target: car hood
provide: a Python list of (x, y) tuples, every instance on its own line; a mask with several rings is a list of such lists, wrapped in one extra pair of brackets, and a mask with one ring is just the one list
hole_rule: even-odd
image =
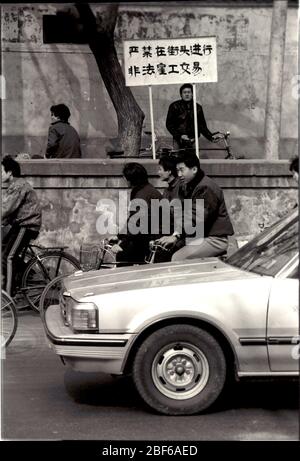
[(84, 273), (80, 271), (64, 279), (64, 289), (69, 292), (74, 299), (78, 300), (83, 297), (133, 290), (184, 284), (184, 285), (202, 282), (212, 282), (236, 280), (261, 277), (256, 274), (244, 271), (227, 264), (217, 258), (209, 258), (190, 261), (166, 263), (128, 267), (120, 269), (104, 269), (96, 271), (92, 271)]

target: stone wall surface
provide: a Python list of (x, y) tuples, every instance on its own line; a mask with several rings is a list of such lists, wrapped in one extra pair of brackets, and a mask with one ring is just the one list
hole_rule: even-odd
[[(70, 251), (78, 256), (80, 245), (84, 242), (93, 243), (98, 242), (106, 235), (97, 233), (97, 220), (105, 210), (105, 199), (110, 199), (115, 202), (117, 214), (119, 193), (124, 192), (129, 198), (129, 190), (125, 181), (122, 176), (122, 170), (125, 160), (80, 160), (76, 162), (65, 160), (61, 162), (49, 160), (46, 167), (45, 161), (21, 161), (22, 173), (35, 188), (41, 201), (43, 213), (43, 224), (39, 239), (40, 243), (48, 246), (61, 244), (70, 246)], [(203, 160), (202, 164), (203, 170), (223, 188), (228, 209), (234, 226), (236, 239), (247, 239), (256, 234), (276, 220), (296, 203), (298, 192), (290, 174), (288, 162), (283, 160), (274, 163), (263, 161), (215, 161)], [(150, 160), (142, 161), (148, 172), (151, 183), (162, 190), (164, 186), (157, 176), (157, 162)]]
[[(117, 135), (116, 113), (101, 78), (93, 56), (87, 45), (64, 44), (43, 44), (42, 17), (46, 14), (54, 14), (62, 7), (57, 4), (2, 4), (2, 71), (6, 79), (6, 99), (2, 101), (3, 119), (3, 152), (13, 154), (22, 151), (32, 154), (44, 154), (49, 121), (49, 108), (53, 103), (64, 102), (70, 106), (72, 115), (71, 121), (78, 130), (82, 140), (84, 156), (97, 158), (106, 156), (106, 149), (110, 144), (109, 139)], [(126, 39), (163, 38), (216, 35), (218, 46), (218, 83), (197, 84), (197, 97), (203, 106), (209, 128), (213, 131), (230, 130), (234, 150), (247, 158), (263, 158), (264, 129), (272, 6), (226, 7), (226, 1), (217, 6), (192, 5), (177, 1), (177, 4), (121, 4), (115, 34), (115, 41), (120, 61), (123, 66), (123, 53), (122, 42)], [(280, 158), (288, 158), (297, 153), (297, 101), (292, 95), (297, 69), (297, 8), (290, 7), (288, 13), (284, 69)], [(170, 142), (169, 134), (164, 126), (169, 103), (179, 98), (179, 86), (169, 85), (153, 87), (155, 127), (160, 143)], [(148, 90), (142, 86), (131, 89), (138, 103), (145, 113), (145, 130), (150, 130)], [(223, 158), (224, 152), (203, 150), (202, 157)], [(201, 138), (201, 148), (212, 147), (210, 143)], [(95, 12), (101, 14), (101, 5), (93, 5)]]

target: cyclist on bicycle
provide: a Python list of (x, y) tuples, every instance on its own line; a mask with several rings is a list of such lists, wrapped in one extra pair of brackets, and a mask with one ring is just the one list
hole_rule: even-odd
[(144, 217), (147, 223), (147, 233), (139, 232), (135, 233), (131, 232), (130, 222), (134, 222), (136, 213), (134, 209), (130, 211), (126, 225), (126, 228), (122, 229), (118, 236), (118, 242), (111, 249), (116, 255), (116, 260), (123, 265), (127, 265), (137, 263), (145, 263), (145, 258), (149, 252), (149, 242), (158, 237), (151, 234), (150, 230), (151, 228), (151, 200), (156, 199), (161, 200), (161, 194), (148, 181), (148, 175), (146, 170), (141, 164), (134, 162), (125, 164), (123, 171), (123, 174), (128, 184), (132, 188), (130, 196), (131, 206), (134, 200), (140, 200), (144, 205), (144, 210), (146, 214)]
[[(190, 259), (217, 256), (226, 253), (228, 246), (228, 236), (233, 235), (234, 232), (226, 206), (222, 189), (211, 179), (204, 172), (200, 167), (200, 163), (198, 157), (194, 154), (183, 154), (181, 158), (176, 159), (178, 175), (182, 183), (179, 193), (182, 203), (186, 199), (192, 200), (192, 217), (193, 225), (197, 224), (197, 200), (203, 200), (204, 204), (204, 234), (200, 239), (193, 235), (186, 236), (189, 240), (184, 247), (175, 252), (172, 257), (172, 261), (176, 261)], [(175, 244), (184, 234), (182, 223), (180, 223), (181, 232), (175, 230), (172, 235), (161, 237), (157, 242), (164, 246), (170, 246)]]
[(16, 264), (19, 255), (28, 245), (31, 239), (36, 239), (39, 234), (41, 223), (41, 211), (38, 199), (36, 193), (30, 184), (22, 178), (19, 163), (10, 156), (5, 156), (2, 161), (2, 182), (8, 186), (2, 193), (2, 226), (9, 226), (9, 231), (2, 237), (2, 286), (10, 295), (14, 289), (13, 283), (16, 272)]
[[(173, 206), (176, 202), (176, 198), (179, 203), (180, 208), (179, 191), (181, 184), (181, 182), (177, 174), (176, 163), (176, 159), (173, 153), (162, 155), (159, 161), (158, 174), (161, 180), (162, 181), (167, 183), (167, 187), (163, 190), (163, 199), (167, 199), (170, 203), (170, 231), (173, 232), (174, 230), (174, 218), (176, 214), (175, 209), (171, 205), (173, 200)], [(169, 251), (165, 251), (158, 247), (155, 257), (155, 262), (163, 262), (170, 261), (173, 253), (179, 249), (184, 245), (184, 238), (182, 238), (177, 240), (174, 245), (169, 248)]]

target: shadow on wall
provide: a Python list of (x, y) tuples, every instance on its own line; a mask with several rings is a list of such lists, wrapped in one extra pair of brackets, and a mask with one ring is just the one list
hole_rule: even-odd
[[(2, 71), (6, 80), (6, 99), (2, 101), (2, 118), (4, 114), (8, 129), (12, 128), (16, 132), (21, 132), (8, 147), (3, 142), (3, 137), (1, 141), (2, 153), (4, 155), (7, 153), (11, 155), (16, 155), (20, 152), (25, 152), (26, 150), (24, 135), (25, 135), (24, 104), (23, 86), (19, 83), (23, 81), (22, 70), (22, 61), (20, 53), (2, 53)], [(21, 27), (24, 21), (24, 13), (22, 9), (19, 9), (17, 17), (14, 17), (15, 24)], [(11, 16), (2, 14), (3, 26), (3, 30), (5, 27), (6, 20), (8, 24), (7, 28), (9, 29), (9, 23), (11, 20)], [(14, 78), (9, 78), (10, 74), (14, 76)]]
[[(71, 114), (74, 109), (78, 112), (78, 130), (81, 140), (83, 156), (87, 158), (94, 157), (105, 157), (105, 151), (103, 147), (103, 140), (111, 136), (116, 136), (117, 132), (117, 126), (115, 121), (107, 109), (107, 98), (102, 80), (93, 55), (89, 53), (82, 53), (78, 55), (72, 54), (69, 55), (78, 59), (80, 65), (76, 67), (77, 73), (70, 65), (62, 53), (58, 52), (54, 54), (58, 68), (57, 74), (63, 74), (68, 86), (62, 89), (59, 96), (61, 102), (63, 101), (71, 107)], [(79, 78), (80, 73), (79, 69), (81, 65), (83, 69), (82, 78)], [(82, 66), (82, 58), (86, 62), (86, 67)], [(103, 138), (98, 140), (97, 133)], [(57, 47), (53, 45), (55, 51)], [(93, 134), (90, 136), (91, 130)]]

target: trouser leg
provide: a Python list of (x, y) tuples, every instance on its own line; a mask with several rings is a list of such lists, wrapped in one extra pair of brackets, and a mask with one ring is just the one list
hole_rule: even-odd
[(8, 237), (6, 245), (4, 240), (3, 245), (5, 246), (4, 251), (2, 268), (5, 281), (5, 289), (8, 294), (12, 294), (13, 284), (16, 278), (18, 268), (17, 267), (17, 263), (19, 254), (27, 247), (31, 239), (36, 237), (37, 234), (33, 231), (22, 227), (13, 227), (11, 230), (11, 235)]
[(149, 243), (145, 244), (138, 241), (129, 240), (124, 244), (119, 245), (123, 248), (122, 252), (117, 253), (116, 260), (119, 264), (119, 266), (126, 266), (136, 264), (141, 264), (145, 263), (145, 258), (148, 254)]
[(179, 250), (175, 252), (172, 258), (172, 261), (179, 261), (189, 259), (212, 257), (219, 256), (223, 254), (227, 251), (228, 245), (228, 239), (225, 237), (209, 237), (202, 239), (197, 242), (198, 238), (194, 240)]

